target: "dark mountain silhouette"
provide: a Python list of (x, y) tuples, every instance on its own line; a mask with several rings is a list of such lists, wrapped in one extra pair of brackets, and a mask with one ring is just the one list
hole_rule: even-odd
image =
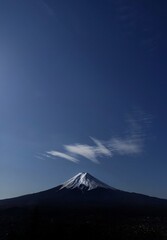
[(113, 188), (102, 182), (94, 177), (88, 173), (79, 173), (61, 185), (51, 189), (44, 191), (19, 197), (3, 200), (0, 201), (0, 208), (22, 207), (45, 206), (54, 207), (58, 206), (71, 207), (78, 207), (82, 206), (87, 207), (93, 207), (98, 206), (112, 208), (127, 208), (131, 209), (136, 208), (148, 208), (146, 209), (154, 208), (163, 209), (167, 208), (167, 200), (157, 198), (135, 193), (131, 193)]
[(87, 173), (80, 173), (75, 176), (64, 183), (54, 188), (40, 192), (0, 201), (0, 240), (39, 239), (64, 239), (77, 239), (82, 233), (82, 238), (101, 239), (122, 239), (126, 240), (135, 239), (141, 240), (148, 239), (167, 239), (167, 200), (157, 198), (135, 193), (131, 193), (114, 188), (104, 183)]

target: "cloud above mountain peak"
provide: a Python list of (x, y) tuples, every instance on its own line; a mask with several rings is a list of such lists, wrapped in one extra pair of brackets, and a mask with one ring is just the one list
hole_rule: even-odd
[[(94, 163), (99, 164), (101, 158), (111, 158), (115, 156), (113, 155), (118, 155), (122, 156), (126, 155), (130, 156), (131, 155), (137, 155), (142, 153), (144, 148), (145, 134), (144, 130), (142, 126), (141, 121), (132, 118), (130, 119), (129, 120), (129, 127), (126, 132), (126, 135), (116, 137), (112, 137), (108, 140), (103, 141), (95, 138), (94, 137), (90, 137), (91, 141), (92, 139), (93, 144), (85, 144), (77, 143), (65, 145), (63, 145), (64, 151), (60, 152), (56, 150), (48, 151), (46, 152), (45, 157), (60, 158), (70, 161), (74, 163), (78, 163), (80, 160), (80, 158), (85, 158), (89, 160)], [(146, 117), (144, 120), (145, 121)]]

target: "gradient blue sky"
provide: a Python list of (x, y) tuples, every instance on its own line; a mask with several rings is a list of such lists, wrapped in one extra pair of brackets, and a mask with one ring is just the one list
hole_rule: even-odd
[(166, 109), (167, 101), (167, 69), (166, 65), (167, 47), (167, 2), (163, 0), (158, 1), (144, 0), (130, 1), (126, 0), (55, 0), (1, 0), (0, 5), (0, 198), (6, 198), (39, 191), (56, 186), (81, 171), (86, 171), (110, 185), (120, 189), (137, 192), (160, 197), (167, 198), (167, 147), (166, 143), (167, 129), (167, 113)]

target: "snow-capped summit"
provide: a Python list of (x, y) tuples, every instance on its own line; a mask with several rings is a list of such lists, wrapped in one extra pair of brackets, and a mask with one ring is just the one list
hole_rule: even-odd
[(80, 173), (79, 173), (70, 179), (63, 183), (61, 189), (67, 188), (68, 189), (73, 189), (77, 188), (83, 190), (91, 190), (96, 188), (100, 188), (113, 189), (113, 190), (115, 189), (97, 179), (88, 173), (82, 172)]

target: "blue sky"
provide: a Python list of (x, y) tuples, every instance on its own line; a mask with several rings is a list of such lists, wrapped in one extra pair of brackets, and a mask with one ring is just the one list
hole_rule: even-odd
[(56, 186), (81, 171), (86, 171), (110, 185), (120, 189), (166, 198), (167, 194), (166, 186), (167, 178), (167, 152), (166, 145), (167, 127), (166, 97), (167, 85), (166, 80), (167, 74), (166, 61), (167, 49), (166, 45), (167, 39), (166, 25), (167, 21), (167, 3), (163, 1), (154, 2), (150, 0), (146, 1), (111, 0), (78, 0), (24, 0), (2, 0), (0, 4), (0, 29), (1, 33), (0, 42), (0, 115), (0, 198), (6, 198), (39, 191)]

